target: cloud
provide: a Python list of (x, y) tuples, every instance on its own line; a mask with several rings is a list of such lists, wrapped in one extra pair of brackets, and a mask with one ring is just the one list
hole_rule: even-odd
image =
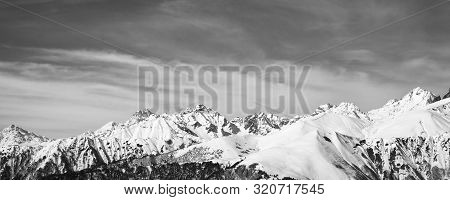
[(13, 2), (10, 2), (20, 6), (29, 5), (35, 5), (53, 3), (67, 4), (71, 4), (90, 3), (95, 2), (108, 1), (106, 0), (17, 0)]
[(434, 71), (440, 70), (442, 69), (440, 65), (435, 61), (431, 59), (424, 57), (418, 57), (420, 58), (415, 58), (408, 60), (405, 61), (402, 65), (403, 68), (407, 70), (418, 70), (418, 69), (426, 71)]
[(357, 61), (363, 63), (373, 63), (377, 61), (378, 60), (377, 55), (373, 52), (369, 50), (365, 49), (357, 49), (353, 50), (346, 50), (338, 53), (341, 54), (343, 60), (350, 61)]
[[(152, 65), (153, 61), (111, 51), (87, 50), (73, 50), (32, 48), (26, 50), (34, 53), (20, 61), (0, 61), (0, 100), (2, 104), (0, 108), (0, 126), (6, 126), (12, 123), (26, 126), (44, 135), (52, 137), (64, 137), (78, 134), (89, 129), (95, 129), (107, 121), (116, 120), (123, 120), (137, 109), (137, 88), (136, 84), (137, 66), (142, 65)], [(77, 129), (79, 132), (72, 131)]]
[[(176, 65), (182, 63), (194, 66), (205, 64), (225, 64), (236, 65), (259, 64), (274, 64), (293, 65), (310, 64), (314, 67), (306, 85), (312, 107), (328, 102), (353, 101), (366, 110), (385, 103), (388, 97), (401, 96), (410, 89), (419, 86), (436, 91), (450, 85), (449, 76), (450, 51), (448, 47), (449, 17), (447, 7), (438, 8), (309, 59), (302, 63), (292, 63), (297, 59), (317, 52), (405, 16), (437, 2), (418, 0), (404, 1), (398, 0), (340, 1), (318, 0), (245, 0), (241, 1), (219, 0), (158, 0), (152, 1), (138, 0), (122, 1), (108, 0), (100, 1), (90, 0), (68, 1), (37, 0), (17, 2), (29, 9), (120, 47), (118, 49), (9, 7), (0, 6), (0, 74), (2, 86), (0, 113), (9, 113), (10, 119), (4, 114), (1, 121), (5, 123), (13, 119), (21, 124), (32, 124), (40, 130), (50, 130), (51, 124), (43, 121), (49, 118), (61, 122), (50, 134), (57, 135), (60, 130), (85, 130), (83, 124), (90, 128), (109, 120), (107, 116), (126, 116), (136, 109), (136, 74), (138, 65)], [(128, 49), (142, 56), (130, 55), (120, 49)], [(221, 81), (216, 90), (224, 91), (226, 84)], [(174, 88), (167, 87), (160, 92), (178, 92)], [(45, 116), (41, 120), (31, 121), (32, 116)], [(163, 101), (169, 108), (173, 101)], [(78, 122), (70, 125), (68, 118)], [(246, 94), (236, 93), (236, 99)], [(96, 113), (86, 117), (92, 110)], [(281, 86), (278, 91), (287, 90)]]
[(136, 86), (137, 69), (141, 66), (153, 66), (158, 67), (163, 65), (158, 59), (152, 60), (142, 58), (138, 58), (134, 56), (113, 51), (91, 50), (75, 50), (53, 49), (31, 48), (26, 48), (26, 50), (31, 52), (20, 61), (0, 61), (0, 72), (25, 79), (30, 79), (36, 81), (76, 82), (84, 82), (109, 84), (135, 90)]
[[(123, 88), (99, 83), (77, 82), (67, 82), (50, 80), (46, 81), (35, 81), (31, 79), (23, 78), (19, 78), (4, 73), (0, 73), (0, 89), (2, 93), (0, 97), (2, 104), (0, 107), (0, 126), (5, 127), (10, 124), (16, 124), (28, 127), (32, 130), (44, 135), (52, 137), (65, 137), (79, 134), (81, 132), (90, 129), (95, 129), (107, 121), (116, 120), (123, 120), (130, 115), (133, 110), (137, 110), (137, 101), (135, 92)], [(41, 131), (50, 127), (61, 130), (67, 130), (64, 132), (43, 132)], [(68, 132), (75, 129), (79, 132)]]
[(56, 62), (98, 62), (118, 64), (125, 64), (128, 66), (151, 65), (157, 65), (153, 62), (162, 62), (153, 57), (153, 61), (147, 59), (142, 58), (138, 58), (132, 55), (119, 53), (115, 51), (107, 51), (89, 50), (77, 50), (55, 49), (31, 49), (36, 51), (37, 54), (43, 54), (40, 56), (35, 56), (36, 59), (40, 60)]

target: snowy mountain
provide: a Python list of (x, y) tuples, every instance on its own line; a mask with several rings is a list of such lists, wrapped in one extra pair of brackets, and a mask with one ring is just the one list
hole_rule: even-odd
[(51, 140), (24, 130), (16, 126), (10, 126), (2, 131), (0, 137), (0, 179), (448, 179), (450, 172), (450, 118), (448, 110), (450, 103), (450, 92), (441, 98), (424, 89), (416, 88), (399, 100), (391, 100), (381, 108), (365, 113), (352, 103), (343, 103), (339, 105), (324, 104), (311, 114), (292, 118), (287, 118), (265, 113), (260, 113), (230, 120), (213, 110), (203, 105), (188, 108), (177, 114), (157, 114), (147, 110), (138, 111), (123, 123), (110, 122), (97, 130), (84, 133), (76, 137)]
[(336, 105), (326, 104), (318, 107), (314, 113), (312, 114), (313, 116), (318, 114), (325, 113), (334, 113), (340, 115), (356, 118), (360, 119), (364, 121), (370, 121), (370, 119), (367, 114), (361, 111), (357, 106), (352, 103), (347, 103), (345, 102), (335, 106)]
[(247, 131), (244, 133), (249, 133), (259, 135), (266, 135), (273, 131), (274, 130), (280, 130), (283, 126), (288, 124), (290, 122), (289, 118), (282, 117), (271, 114), (263, 113), (259, 113), (257, 114), (250, 115), (243, 118), (236, 118), (232, 120), (233, 123), (240, 127), (240, 130)]
[(13, 145), (29, 146), (36, 145), (44, 142), (49, 141), (49, 139), (42, 136), (37, 135), (31, 132), (29, 132), (17, 126), (13, 125), (12, 125), (2, 131), (0, 135), (0, 147), (15, 146)]
[(382, 108), (373, 110), (368, 112), (369, 117), (374, 120), (390, 118), (395, 118), (395, 117), (404, 113), (410, 111), (417, 109), (423, 108), (428, 105), (441, 99), (439, 96), (436, 96), (430, 92), (417, 87), (404, 96), (403, 98), (399, 99), (393, 99), (387, 102)]

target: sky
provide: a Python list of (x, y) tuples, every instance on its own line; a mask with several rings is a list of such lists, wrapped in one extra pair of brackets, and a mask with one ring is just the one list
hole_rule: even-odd
[[(287, 67), (293, 65), (312, 65), (302, 91), (311, 110), (325, 103), (353, 102), (364, 111), (380, 107), (393, 98), (400, 98), (412, 89), (419, 86), (438, 94), (445, 94), (450, 86), (450, 22), (450, 2), (368, 35), (299, 63), (299, 59), (340, 43), (443, 1), (439, 0), (207, 0), (49, 0), (7, 0), (23, 8), (60, 23), (56, 24), (5, 4), (0, 0), (0, 128), (14, 124), (42, 135), (54, 138), (75, 136), (88, 130), (95, 130), (110, 121), (125, 121), (138, 109), (137, 66), (171, 66), (183, 64), (196, 67), (206, 65), (215, 66), (278, 65)], [(228, 93), (224, 92), (228, 83), (221, 80), (214, 88), (235, 101), (248, 97), (242, 92)], [(218, 101), (202, 102), (209, 106), (216, 106), (219, 112), (224, 111), (227, 100), (220, 95)], [(171, 108), (172, 100), (154, 102), (167, 105), (168, 109), (159, 109), (158, 112), (171, 112), (180, 108)], [(286, 115), (304, 111), (295, 109), (275, 114)], [(248, 104), (261, 105), (266, 99), (257, 98)], [(232, 117), (250, 114), (238, 110), (232, 113)], [(286, 85), (275, 91), (282, 92), (289, 90)], [(160, 89), (161, 94), (176, 91)], [(174, 84), (164, 79), (161, 84)]]

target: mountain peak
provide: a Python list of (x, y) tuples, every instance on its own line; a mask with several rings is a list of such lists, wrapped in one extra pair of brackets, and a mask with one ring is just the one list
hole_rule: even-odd
[(317, 108), (315, 112), (318, 113), (316, 112), (321, 112), (326, 111), (336, 106), (329, 103), (323, 105), (322, 105), (321, 105)]
[(327, 113), (329, 112), (341, 115), (362, 119), (368, 121), (370, 120), (366, 113), (363, 113), (358, 106), (357, 106), (353, 103), (347, 102), (343, 102), (338, 105), (326, 104), (325, 104), (318, 107), (313, 115), (315, 115), (323, 113)]
[(334, 105), (329, 103), (321, 105), (317, 108), (315, 112), (318, 113), (325, 112), (330, 110), (337, 111), (335, 110), (346, 111), (359, 111), (359, 107), (352, 103), (347, 102), (343, 102), (338, 105)]
[(0, 138), (0, 146), (18, 145), (27, 144), (34, 144), (49, 141), (49, 139), (45, 137), (38, 135), (37, 135), (32, 132), (30, 132), (16, 125), (13, 124), (1, 131)]
[(17, 126), (14, 124), (12, 124), (5, 128), (6, 129), (12, 129), (10, 130), (16, 129)]
[(151, 116), (158, 116), (157, 114), (153, 113), (150, 109), (146, 108), (147, 109), (140, 110), (134, 113), (131, 117), (127, 122), (128, 123), (137, 123), (146, 119), (150, 117)]
[(430, 104), (440, 100), (440, 97), (435, 95), (431, 92), (427, 90), (417, 87), (412, 90), (400, 99), (394, 99), (390, 100), (381, 108), (373, 110), (368, 112), (371, 119), (376, 119), (389, 118), (393, 118), (405, 112), (409, 111), (423, 108)]
[(417, 87), (415, 88), (410, 92), (419, 93), (430, 92), (426, 90), (421, 88), (422, 87)]
[(427, 90), (425, 90), (419, 87), (417, 87), (411, 91), (406, 95), (404, 96), (402, 100), (410, 100), (414, 99), (425, 100), (429, 103), (431, 103), (438, 97), (431, 92)]
[(20, 127), (14, 124), (12, 124), (10, 125), (1, 132), (8, 132), (15, 131), (16, 133), (23, 134), (33, 134)]
[(275, 129), (279, 129), (283, 126), (289, 123), (289, 119), (284, 117), (278, 116), (270, 113), (260, 112), (244, 117), (243, 119), (239, 119), (241, 124), (243, 125), (245, 130), (246, 130), (250, 133), (258, 135), (267, 135)]
[(147, 109), (140, 110), (136, 112), (131, 116), (135, 117), (144, 117), (144, 118), (154, 114), (150, 109), (146, 108)]
[(185, 113), (201, 112), (217, 112), (211, 108), (208, 107), (202, 104), (199, 104), (194, 106), (188, 107), (183, 111), (180, 113), (187, 114)]
[(340, 110), (350, 111), (352, 112), (356, 111), (360, 111), (360, 108), (353, 103), (345, 102), (343, 102), (336, 107), (336, 108)]

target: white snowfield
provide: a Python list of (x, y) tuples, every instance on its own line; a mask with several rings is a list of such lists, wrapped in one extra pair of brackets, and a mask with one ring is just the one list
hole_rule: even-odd
[(260, 169), (270, 174), (277, 175), (280, 177), (289, 177), (299, 179), (352, 179), (351, 175), (346, 173), (342, 168), (346, 168), (354, 161), (360, 159), (349, 152), (353, 152), (352, 146), (345, 143), (346, 139), (351, 140), (337, 133), (322, 132), (315, 127), (306, 122), (299, 121), (278, 134), (274, 134), (260, 138), (258, 138), (257, 147), (258, 151), (247, 156), (241, 164), (250, 165), (257, 163)]
[(436, 136), (444, 134), (450, 132), (450, 117), (441, 113), (433, 111), (425, 110), (420, 110), (416, 111), (410, 111), (399, 116), (393, 119), (382, 121), (378, 121), (373, 124), (369, 127), (363, 129), (364, 134), (369, 138), (382, 138), (386, 139), (395, 138), (402, 138), (422, 136), (423, 137)]
[(405, 111), (397, 115), (393, 118), (381, 119), (374, 122), (362, 131), (364, 135), (369, 138), (382, 138), (386, 139), (395, 138), (401, 138), (421, 136), (425, 137), (441, 135), (450, 132), (450, 117), (447, 112), (443, 111), (442, 108), (450, 103), (450, 97), (427, 105), (422, 105), (415, 109)]
[[(257, 163), (258, 168), (270, 174), (280, 177), (289, 177), (299, 179), (349, 179), (367, 176), (367, 174), (376, 174), (376, 170), (372, 163), (368, 163), (363, 157), (369, 157), (356, 148), (357, 144), (354, 139), (376, 140), (381, 139), (389, 140), (399, 138), (432, 137), (447, 134), (450, 130), (450, 116), (440, 108), (449, 104), (450, 99), (445, 99), (429, 104), (423, 102), (431, 102), (430, 98), (437, 98), (429, 92), (422, 92), (417, 88), (400, 100), (392, 100), (393, 104), (387, 104), (387, 108), (379, 109), (371, 114), (378, 116), (372, 119), (362, 112), (355, 106), (338, 106), (327, 105), (321, 106), (315, 114), (302, 118), (297, 121), (278, 130), (274, 130), (271, 134), (264, 136), (239, 136), (220, 138), (184, 149), (180, 156), (194, 148), (201, 146), (211, 152), (223, 150), (222, 156), (212, 160), (222, 163), (231, 163), (239, 161), (244, 165), (250, 166)], [(364, 169), (367, 173), (362, 173), (358, 170), (351, 170), (356, 165), (360, 169)], [(368, 178), (380, 178), (375, 175)], [(351, 109), (342, 110), (342, 107)]]
[[(298, 121), (270, 134), (265, 136), (251, 135), (238, 135), (219, 138), (181, 150), (174, 156), (181, 157), (197, 148), (204, 150), (203, 155), (212, 155), (219, 150), (222, 151), (218, 157), (213, 157), (212, 161), (228, 165), (232, 165), (238, 162), (242, 162), (239, 164), (250, 166), (257, 163), (258, 169), (281, 178), (286, 177), (301, 179), (350, 179), (355, 178), (355, 174), (360, 177), (366, 176), (364, 173), (350, 170), (355, 165), (363, 169), (371, 164), (365, 162), (358, 153), (358, 149), (353, 149), (356, 142), (354, 137), (350, 137), (340, 133), (326, 131), (336, 124), (326, 124), (321, 121), (316, 121), (322, 118), (318, 117), (313, 119)], [(355, 121), (344, 121), (348, 120), (346, 116), (341, 116), (343, 120), (350, 128), (345, 127), (340, 129), (353, 136), (353, 127), (360, 126), (362, 122)], [(325, 114), (321, 117), (331, 117), (338, 118), (335, 114)], [(375, 173), (375, 168), (365, 170), (373, 171), (370, 173)], [(205, 160), (198, 160), (201, 162)]]
[(352, 103), (343, 103), (337, 106), (327, 104), (319, 107), (315, 113), (300, 118), (288, 119), (269, 114), (260, 114), (229, 120), (213, 110), (201, 105), (194, 108), (190, 108), (180, 113), (170, 115), (166, 114), (158, 115), (147, 110), (138, 112), (129, 120), (123, 123), (110, 122), (94, 132), (88, 132), (74, 138), (51, 140), (25, 131), (15, 126), (3, 130), (0, 136), (0, 152), (7, 153), (33, 150), (33, 161), (40, 170), (50, 163), (56, 164), (61, 172), (69, 170), (77, 171), (91, 167), (100, 162), (106, 164), (131, 157), (162, 154), (170, 152), (177, 158), (189, 157), (183, 162), (198, 162), (211, 161), (228, 165), (238, 164), (255, 167), (280, 178), (287, 177), (299, 179), (358, 179), (362, 178), (375, 179), (380, 178), (373, 163), (368, 161), (369, 155), (361, 149), (360, 141), (369, 140), (420, 137), (431, 137), (447, 134), (450, 130), (450, 118), (448, 110), (450, 98), (437, 101), (437, 97), (430, 92), (416, 88), (399, 100), (391, 100), (381, 108), (364, 113)]

